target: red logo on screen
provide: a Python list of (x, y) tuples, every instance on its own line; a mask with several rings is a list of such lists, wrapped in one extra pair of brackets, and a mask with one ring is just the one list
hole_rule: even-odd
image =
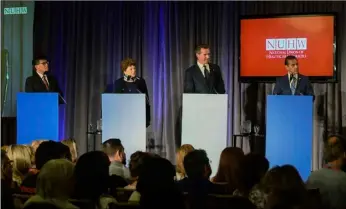
[(277, 38), (275, 39), (266, 39), (266, 59), (280, 59), (284, 58), (289, 55), (293, 55), (297, 57), (298, 58), (307, 58), (306, 49), (307, 51), (307, 38)]

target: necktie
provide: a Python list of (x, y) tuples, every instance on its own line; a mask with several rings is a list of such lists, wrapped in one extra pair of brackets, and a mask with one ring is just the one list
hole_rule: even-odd
[(47, 80), (46, 75), (43, 75), (42, 79), (44, 84), (45, 84), (47, 90), (49, 90), (49, 85)]
[(210, 80), (209, 79), (209, 71), (207, 69), (206, 65), (202, 66), (204, 67), (204, 73), (206, 81)]
[(296, 86), (296, 79), (292, 74), (293, 78), (292, 76), (291, 86), (291, 90), (293, 96), (295, 94)]

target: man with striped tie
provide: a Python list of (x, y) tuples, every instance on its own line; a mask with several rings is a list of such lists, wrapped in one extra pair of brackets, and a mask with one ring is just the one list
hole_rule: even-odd
[(283, 76), (276, 79), (276, 83), (273, 92), (274, 95), (309, 95), (314, 96), (314, 94), (313, 89), (309, 80), (308, 77), (301, 74), (299, 74), (299, 70), (298, 59), (294, 56), (287, 56), (285, 59), (285, 67), (288, 72), (287, 74)]
[[(26, 79), (25, 88), (25, 92), (58, 92), (61, 98), (59, 99), (62, 100), (63, 95), (61, 90), (55, 77), (51, 75), (46, 75), (49, 70), (49, 62), (47, 58), (43, 56), (40, 56), (35, 58), (32, 62), (33, 68), (33, 75), (29, 77)], [(65, 103), (62, 101), (60, 101), (60, 103)]]

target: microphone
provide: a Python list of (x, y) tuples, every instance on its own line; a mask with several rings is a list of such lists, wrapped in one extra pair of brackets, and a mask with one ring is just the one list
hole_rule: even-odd
[(217, 94), (219, 94), (216, 90), (214, 86), (213, 88), (214, 92)]
[(125, 80), (128, 81), (132, 80), (133, 82), (140, 79), (140, 78), (136, 76), (132, 77), (130, 76), (132, 75), (125, 75)]
[(62, 100), (63, 104), (67, 104), (66, 100), (62, 97), (60, 93), (58, 93), (60, 99)]

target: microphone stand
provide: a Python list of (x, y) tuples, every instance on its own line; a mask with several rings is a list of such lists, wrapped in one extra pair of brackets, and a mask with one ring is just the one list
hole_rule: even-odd
[(4, 98), (3, 102), (1, 115), (4, 116), (4, 111), (7, 104), (8, 88), (9, 72), (8, 54), (7, 50), (6, 49), (5, 54), (5, 63), (6, 67), (5, 80), (5, 85)]

